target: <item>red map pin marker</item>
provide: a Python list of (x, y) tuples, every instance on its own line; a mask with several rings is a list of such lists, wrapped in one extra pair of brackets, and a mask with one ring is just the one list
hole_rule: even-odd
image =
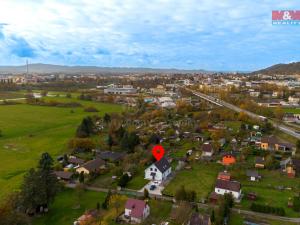
[(164, 148), (160, 145), (155, 145), (152, 150), (152, 153), (153, 155), (156, 159), (158, 161), (163, 157), (165, 152)]

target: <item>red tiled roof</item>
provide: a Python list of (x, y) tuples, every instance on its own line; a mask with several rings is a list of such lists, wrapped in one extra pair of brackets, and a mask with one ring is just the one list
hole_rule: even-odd
[(131, 210), (131, 217), (138, 218), (142, 218), (143, 216), (143, 212), (146, 205), (146, 203), (144, 201), (136, 199), (128, 199), (125, 205), (125, 208)]
[(235, 181), (222, 180), (218, 179), (215, 186), (217, 188), (228, 190), (232, 191), (239, 192), (241, 188), (241, 184), (239, 182)]

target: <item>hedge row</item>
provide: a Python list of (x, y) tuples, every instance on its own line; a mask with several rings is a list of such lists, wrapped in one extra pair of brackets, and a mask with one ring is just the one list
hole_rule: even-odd
[(276, 207), (265, 205), (254, 203), (252, 203), (251, 207), (250, 207), (252, 211), (264, 213), (274, 214), (276, 215), (283, 216), (285, 215), (285, 211), (284, 208), (280, 207)]

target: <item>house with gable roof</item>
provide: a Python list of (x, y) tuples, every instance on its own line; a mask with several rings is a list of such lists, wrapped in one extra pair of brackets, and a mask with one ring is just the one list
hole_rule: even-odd
[(150, 215), (150, 208), (148, 204), (145, 201), (136, 199), (128, 199), (125, 205), (125, 211), (124, 216), (129, 219), (131, 223), (140, 223)]
[(171, 170), (172, 170), (171, 166), (167, 159), (164, 156), (163, 158), (149, 166), (149, 167), (145, 169), (145, 179), (162, 182), (163, 181), (171, 174)]

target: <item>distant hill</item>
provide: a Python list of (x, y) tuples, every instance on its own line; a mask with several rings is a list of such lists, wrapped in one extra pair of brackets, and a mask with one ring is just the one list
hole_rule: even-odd
[[(74, 74), (79, 73), (83, 74), (94, 73), (147, 73), (204, 73), (208, 71), (202, 70), (189, 70), (169, 69), (165, 69), (143, 68), (132, 68), (126, 67), (122, 68), (114, 67), (108, 67), (86, 66), (67, 66), (63, 65), (41, 64), (29, 64), (29, 73), (38, 73), (42, 74), (43, 73), (47, 74), (52, 73), (59, 73)], [(17, 74), (26, 72), (26, 65), (22, 65), (20, 66), (0, 66), (0, 74), (9, 73)]]
[(289, 75), (300, 74), (300, 62), (293, 62), (295, 63), (283, 64), (277, 64), (267, 68), (253, 72), (255, 74), (278, 74)]

